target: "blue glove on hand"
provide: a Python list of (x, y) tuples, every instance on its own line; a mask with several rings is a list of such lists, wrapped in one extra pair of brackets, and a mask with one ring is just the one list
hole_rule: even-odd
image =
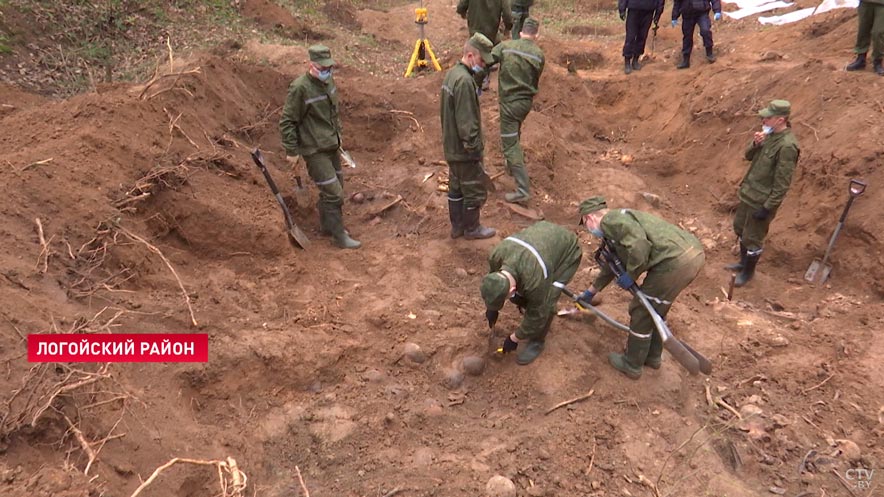
[(771, 212), (766, 208), (762, 207), (756, 211), (752, 214), (752, 217), (757, 220), (766, 220)]
[(720, 21), (722, 17), (722, 15), (720, 12), (716, 12), (713, 17), (715, 21)]
[(676, 19), (671, 21), (671, 25), (672, 27), (676, 27), (678, 24), (678, 20)]
[(596, 293), (591, 291), (587, 289), (577, 296), (577, 301), (582, 304), (591, 305), (592, 300)]
[(627, 273), (625, 272), (617, 278), (616, 282), (621, 288), (629, 290), (635, 283), (634, 279)]

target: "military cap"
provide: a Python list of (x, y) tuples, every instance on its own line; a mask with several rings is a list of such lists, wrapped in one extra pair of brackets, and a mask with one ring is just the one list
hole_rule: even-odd
[(787, 117), (790, 115), (791, 103), (785, 100), (772, 100), (767, 107), (759, 111), (759, 117), (766, 118), (774, 116), (782, 116)]
[(485, 64), (490, 65), (494, 63), (494, 59), (491, 54), (491, 51), (493, 47), (493, 43), (488, 38), (482, 34), (477, 32), (469, 40), (469, 44), (478, 50)]
[(580, 220), (578, 224), (583, 224), (583, 216), (599, 210), (607, 208), (607, 206), (605, 198), (601, 196), (593, 196), (581, 202), (579, 208)]
[(324, 45), (318, 44), (309, 47), (308, 52), (310, 60), (320, 66), (324, 67), (328, 67), (336, 65), (335, 61), (331, 57), (330, 49)]
[(509, 294), (510, 286), (509, 280), (502, 272), (494, 272), (486, 275), (481, 282), (480, 292), (488, 310), (498, 310), (502, 308)]
[(528, 18), (523, 22), (523, 26), (522, 29), (529, 28), (533, 28), (535, 29), (539, 28), (539, 24), (540, 24), (538, 20), (534, 18)]

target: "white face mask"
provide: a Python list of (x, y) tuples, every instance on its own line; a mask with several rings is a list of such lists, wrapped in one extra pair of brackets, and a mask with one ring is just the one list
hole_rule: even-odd
[(762, 133), (766, 135), (769, 135), (773, 133), (773, 127), (766, 125), (762, 125)]

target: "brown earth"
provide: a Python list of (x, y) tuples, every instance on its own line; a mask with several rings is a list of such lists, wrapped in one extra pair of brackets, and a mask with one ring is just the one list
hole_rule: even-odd
[[(234, 459), (249, 477), (247, 495), (300, 496), (294, 469), (298, 465), (313, 496), (435, 495), (476, 497), (495, 473), (512, 478), (520, 496), (651, 495), (673, 495), (749, 497), (782, 490), (791, 497), (850, 495), (836, 476), (851, 468), (880, 468), (884, 455), (884, 381), (880, 332), (884, 324), (880, 206), (884, 141), (883, 80), (869, 73), (843, 73), (855, 27), (852, 12), (838, 10), (783, 29), (759, 29), (753, 20), (716, 25), (718, 63), (697, 60), (688, 72), (673, 69), (681, 31), (661, 27), (655, 53), (642, 71), (627, 77), (620, 72), (620, 37), (543, 38), (548, 66), (523, 136), (539, 207), (549, 220), (574, 227), (576, 203), (590, 194), (605, 193), (611, 204), (650, 210), (695, 232), (707, 247), (707, 266), (669, 315), (674, 332), (714, 361), (712, 377), (691, 377), (669, 360), (634, 383), (607, 366), (606, 353), (621, 349), (625, 337), (589, 317), (558, 319), (542, 358), (527, 368), (491, 358), (478, 288), (493, 241), (450, 241), (444, 195), (436, 187), (444, 175), (438, 115), (439, 72), (399, 78), (415, 37), (411, 5), (340, 13), (340, 29), (360, 25), (371, 49), (335, 37), (326, 41), (345, 63), (335, 75), (342, 97), (346, 146), (360, 165), (347, 172), (346, 189), (374, 199), (345, 205), (346, 224), (364, 249), (346, 253), (332, 248), (311, 209), (299, 209), (295, 219), (315, 241), (309, 251), (295, 251), (286, 243), (277, 206), (247, 154), (252, 146), (261, 146), (289, 195), (293, 181), (284, 164), (276, 124), (288, 83), (304, 70), (305, 48), (251, 43), (179, 61), (175, 70), (198, 72), (160, 79), (150, 87), (120, 83), (65, 100), (48, 100), (0, 86), (0, 181), (1, 355), (6, 371), (0, 378), (0, 494), (14, 496), (128, 495), (160, 465), (175, 457)], [(775, 222), (756, 279), (729, 302), (722, 298), (734, 245), (729, 221), (737, 185), (746, 167), (741, 150), (759, 124), (754, 112), (772, 98), (789, 98), (803, 152), (792, 189)], [(208, 364), (113, 364), (101, 386), (62, 394), (35, 423), (17, 422), (24, 396), (38, 381), (59, 382), (70, 372), (62, 365), (30, 376), (23, 336), (32, 332), (208, 332), (211, 344)], [(854, 206), (833, 254), (834, 276), (823, 288), (804, 284), (803, 271), (824, 249), (854, 176), (867, 180), (870, 189)], [(216, 496), (217, 476), (211, 469), (174, 466), (140, 495)], [(449, 2), (431, 7), (430, 38), (446, 68), (454, 62), (467, 31)], [(489, 172), (502, 170), (494, 90), (482, 96)], [(483, 218), (505, 237), (530, 223), (507, 210), (498, 192), (483, 210)], [(178, 285), (163, 261), (121, 230), (141, 235), (168, 257), (189, 293), (199, 326), (193, 328)], [(489, 358), (484, 372), (450, 389), (445, 384), (468, 354)], [(86, 476), (87, 458), (63, 416), (75, 422), (88, 441), (124, 434), (105, 443)], [(591, 282), (593, 241), (583, 233), (585, 259), (572, 285), (581, 289)], [(609, 287), (602, 308), (625, 321), (627, 296)], [(419, 365), (402, 356), (406, 341), (419, 344), (428, 359)], [(594, 397), (546, 415), (547, 408), (593, 389)], [(517, 324), (518, 314), (508, 306), (497, 326), (499, 336)], [(35, 219), (40, 219), (50, 253), (45, 273)], [(566, 66), (570, 56), (597, 62), (590, 70)], [(288, 11), (259, 22), (292, 27)], [(405, 200), (379, 217), (372, 214), (397, 194)], [(861, 454), (845, 454), (843, 439), (854, 441)]]

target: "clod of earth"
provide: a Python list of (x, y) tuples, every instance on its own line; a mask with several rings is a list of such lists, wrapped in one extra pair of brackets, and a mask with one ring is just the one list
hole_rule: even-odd
[(496, 475), (489, 479), (486, 485), (486, 497), (516, 497), (516, 489), (514, 483), (509, 479), (500, 475)]
[(422, 364), (426, 359), (426, 355), (422, 350), (419, 345), (410, 342), (405, 344), (404, 349), (404, 356), (413, 362), (418, 364)]

